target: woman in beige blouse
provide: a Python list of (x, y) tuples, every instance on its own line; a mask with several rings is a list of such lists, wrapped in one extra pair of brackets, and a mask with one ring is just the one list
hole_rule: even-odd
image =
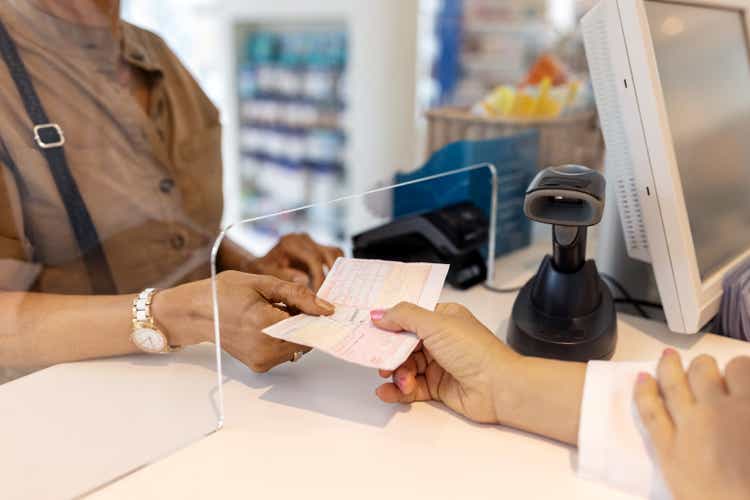
[[(65, 201), (52, 173), (46, 146), (60, 140), (52, 125), (43, 125), (41, 139), (35, 137), (35, 121), (29, 111), (5, 55), (0, 67), (0, 325), (0, 369), (24, 370), (63, 362), (138, 352), (144, 345), (133, 343), (135, 296), (151, 286), (149, 319), (170, 346), (183, 346), (213, 340), (208, 252), (218, 233), (222, 211), (222, 162), (218, 111), (160, 37), (120, 20), (118, 0), (12, 0), (0, 2), (0, 19), (26, 70), (42, 107), (65, 140), (62, 148), (70, 171), (99, 239), (104, 268), (93, 268), (86, 262), (93, 255), (81, 250)], [(260, 329), (287, 316), (289, 308), (313, 314), (330, 314), (333, 307), (315, 298), (313, 291), (341, 251), (317, 244), (304, 234), (285, 237), (266, 257), (255, 258), (229, 242), (221, 247), (219, 258), (224, 272), (219, 277), (225, 350), (258, 372), (298, 357), (306, 349), (262, 335)]]

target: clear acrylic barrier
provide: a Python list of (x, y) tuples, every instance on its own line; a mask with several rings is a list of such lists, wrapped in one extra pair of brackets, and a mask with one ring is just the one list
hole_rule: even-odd
[[(264, 375), (254, 375), (246, 365), (256, 362), (237, 349), (238, 345), (233, 338), (239, 334), (235, 299), (231, 294), (231, 285), (223, 283), (219, 255), (225, 241), (230, 240), (257, 255), (263, 255), (275, 248), (291, 235), (308, 234), (317, 244), (341, 248), (345, 256), (380, 258), (388, 260), (434, 261), (435, 257), (424, 245), (429, 240), (444, 255), (459, 251), (448, 278), (454, 285), (446, 285), (442, 300), (470, 303), (477, 296), (460, 289), (462, 284), (472, 281), (470, 272), (461, 276), (460, 268), (472, 269), (471, 262), (479, 262), (486, 271), (486, 278), (474, 281), (473, 287), (489, 287), (501, 292), (512, 291), (519, 282), (507, 283), (508, 274), (501, 272), (495, 277), (496, 248), (506, 253), (528, 245), (531, 229), (523, 214), (522, 200), (503, 193), (518, 193), (517, 187), (504, 186), (493, 164), (480, 164), (336, 199), (326, 203), (311, 205), (245, 220), (230, 225), (224, 230), (214, 246), (212, 263), (214, 322), (216, 345), (222, 345), (234, 358), (224, 357), (224, 361), (233, 364), (224, 372), (235, 375), (251, 387), (257, 385)], [(261, 370), (291, 370), (289, 353), (282, 350), (277, 353), (267, 353), (271, 360)], [(451, 251), (446, 240), (461, 241), (474, 231), (483, 233), (482, 243), (459, 243)], [(471, 204), (481, 215), (480, 221), (454, 207), (462, 202)], [(261, 318), (250, 318), (253, 328), (262, 329), (274, 322)], [(328, 229), (333, 218), (345, 221), (343, 230), (332, 232)], [(335, 405), (338, 409), (323, 409), (318, 401), (311, 405), (321, 412), (349, 412)], [(223, 425), (223, 388), (219, 384), (219, 406)], [(446, 210), (450, 213), (442, 219), (423, 215)], [(307, 271), (305, 263), (299, 261), (291, 263), (299, 270)], [(313, 363), (336, 363), (335, 358), (319, 359)], [(217, 365), (222, 363), (222, 354), (217, 346)], [(266, 395), (269, 399), (287, 402), (285, 398)], [(284, 389), (274, 388), (280, 394), (285, 394)], [(381, 244), (374, 243), (382, 236)], [(513, 239), (513, 247), (506, 244)], [(527, 176), (520, 180), (527, 183)], [(316, 353), (316, 357), (328, 355)]]
[[(205, 342), (167, 354), (139, 354), (49, 365), (31, 346), (1, 372), (14, 377), (0, 386), (0, 440), (3, 444), (0, 466), (3, 471), (2, 498), (9, 499), (77, 498), (95, 491), (216, 431), (219, 417), (216, 381), (221, 375), (216, 366), (213, 345)], [(117, 349), (135, 350), (128, 343), (131, 295), (80, 297), (90, 303), (82, 320), (74, 303), (70, 310), (57, 309), (50, 301), (47, 315), (30, 317), (30, 312), (46, 298), (43, 294), (15, 292), (4, 297), (3, 312), (26, 326), (26, 332), (51, 330), (56, 322), (58, 338), (48, 338), (50, 353), (81, 352), (92, 347), (81, 343), (89, 334), (75, 330), (84, 328), (97, 335), (120, 338)], [(210, 279), (186, 285), (203, 287), (194, 296), (206, 304), (205, 330), (211, 333)], [(106, 311), (117, 320), (117, 327), (110, 329), (106, 319)], [(204, 252), (204, 268), (208, 275), (208, 252)], [(66, 337), (70, 338), (70, 345), (60, 344)], [(38, 359), (41, 365), (31, 365), (31, 359)], [(62, 296), (46, 300), (69, 300)]]
[[(117, 2), (86, 0), (67, 2), (7, 0), (0, 3), (4, 51), (0, 61), (2, 130), (0, 134), (0, 387), (0, 498), (9, 499), (79, 498), (215, 431), (218, 423), (217, 377), (221, 379), (214, 356), (210, 269), (211, 247), (220, 230), (223, 201), (220, 121), (215, 108), (160, 38), (116, 19)], [(170, 343), (185, 348), (166, 354), (144, 354), (131, 341), (134, 297), (151, 286), (159, 289), (155, 300), (168, 304), (152, 315)], [(158, 335), (140, 347), (157, 346)]]

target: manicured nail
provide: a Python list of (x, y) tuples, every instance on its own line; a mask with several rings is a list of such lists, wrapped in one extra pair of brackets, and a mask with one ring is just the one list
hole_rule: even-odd
[(315, 301), (316, 305), (317, 305), (323, 309), (327, 310), (329, 312), (334, 312), (336, 307), (332, 304), (316, 296)]
[(308, 277), (304, 275), (295, 275), (292, 280), (295, 283), (305, 285), (309, 284), (309, 277)]
[(648, 373), (644, 372), (639, 372), (637, 378), (637, 382), (640, 383), (647, 382), (645, 381), (649, 380), (650, 376)]
[(381, 309), (375, 309), (377, 310), (373, 310), (370, 312), (371, 320), (374, 321), (378, 321), (382, 320), (385, 314), (385, 310)]
[(671, 348), (665, 348), (663, 352), (663, 356), (670, 356), (677, 355), (677, 351), (675, 349)]
[(404, 387), (406, 380), (406, 376), (404, 375), (398, 375), (395, 380), (396, 384), (401, 392), (404, 392)]

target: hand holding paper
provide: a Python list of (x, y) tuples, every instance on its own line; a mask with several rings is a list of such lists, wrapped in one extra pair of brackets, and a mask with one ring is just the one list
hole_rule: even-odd
[(317, 295), (336, 306), (335, 315), (328, 317), (298, 315), (266, 328), (263, 332), (273, 337), (322, 350), (341, 359), (369, 367), (393, 370), (406, 360), (419, 342), (414, 334), (397, 334), (378, 329), (370, 321), (370, 310), (390, 308), (401, 302), (411, 302), (431, 311), (436, 306), (443, 287), (449, 266), (442, 264), (410, 263), (342, 258), (338, 258)]

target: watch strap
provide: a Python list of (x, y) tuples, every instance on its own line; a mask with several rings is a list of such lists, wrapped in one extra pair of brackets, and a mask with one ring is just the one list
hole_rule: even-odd
[(133, 315), (132, 317), (134, 326), (138, 325), (141, 326), (145, 325), (152, 328), (154, 327), (154, 322), (151, 313), (151, 302), (157, 290), (154, 288), (147, 288), (140, 293), (134, 300), (133, 305)]
[[(164, 336), (165, 340), (168, 340), (162, 331), (156, 325), (151, 312), (151, 305), (155, 294), (159, 290), (155, 288), (147, 288), (141, 292), (134, 298), (132, 310), (132, 317), (133, 331), (140, 328), (147, 328), (155, 331)], [(171, 352), (179, 349), (179, 346), (171, 346), (166, 341), (164, 352)]]

